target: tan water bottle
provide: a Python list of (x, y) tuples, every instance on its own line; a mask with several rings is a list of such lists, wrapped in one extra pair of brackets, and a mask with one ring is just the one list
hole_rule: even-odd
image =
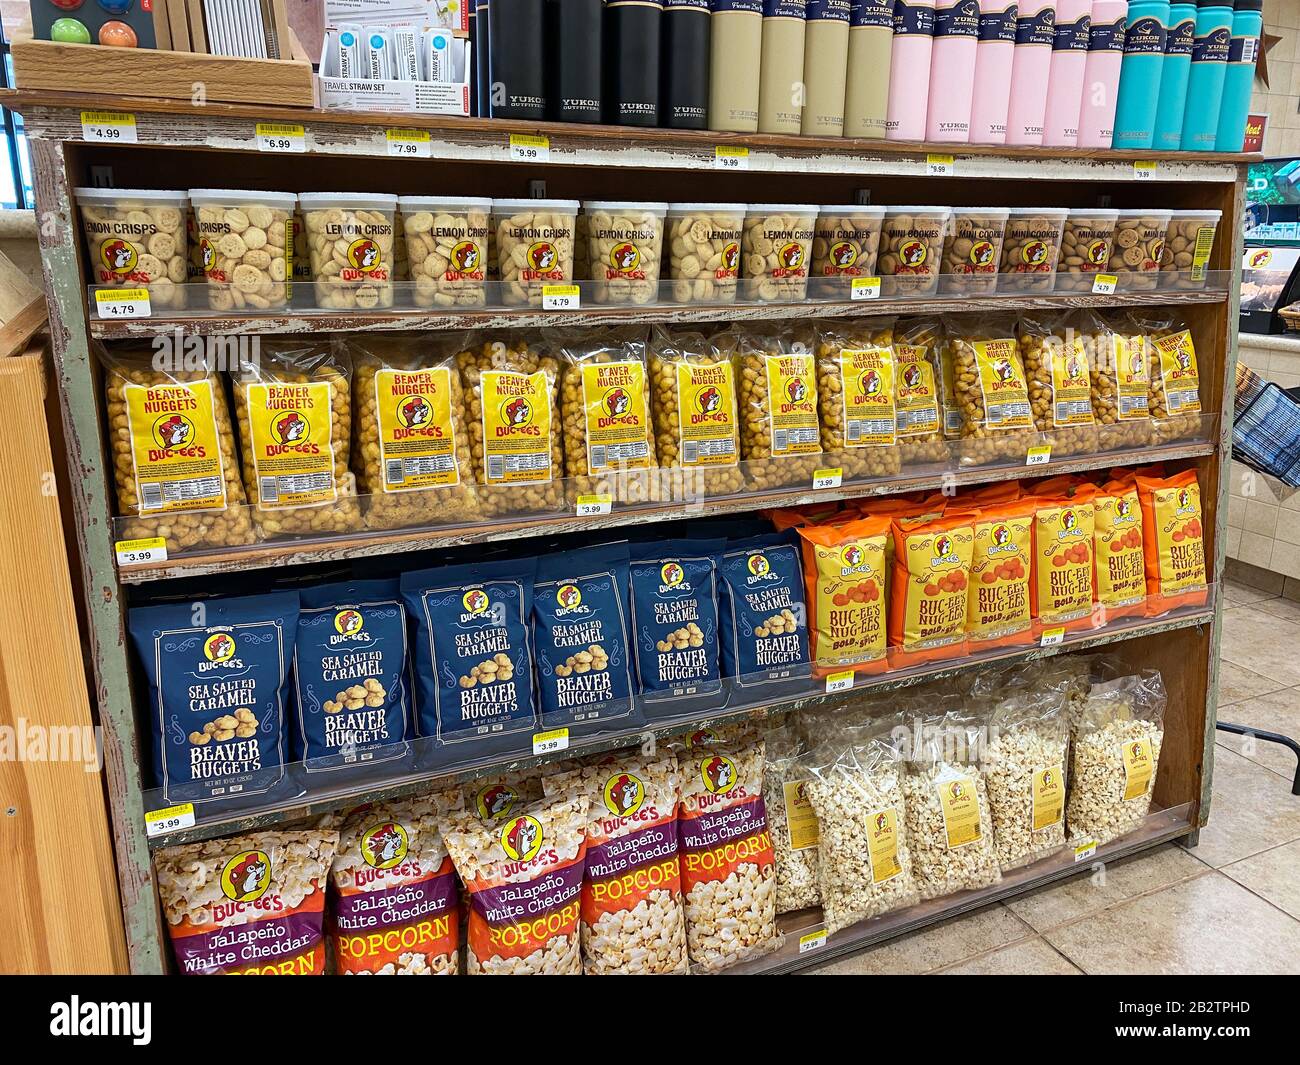
[(750, 133), (757, 131), (758, 123), (763, 0), (714, 0), (711, 33), (711, 59), (709, 105), (709, 128), (716, 131)]
[(759, 131), (765, 133), (799, 134), (801, 130), (802, 108), (804, 102), (805, 16), (807, 0), (764, 0), (760, 82)]
[(893, 32), (893, 0), (851, 0), (847, 79), (846, 83), (844, 136), (858, 138), (881, 138), (885, 137)]
[(807, 0), (804, 63), (805, 101), (802, 116), (801, 131), (804, 135), (843, 136), (850, 7), (849, 0)]

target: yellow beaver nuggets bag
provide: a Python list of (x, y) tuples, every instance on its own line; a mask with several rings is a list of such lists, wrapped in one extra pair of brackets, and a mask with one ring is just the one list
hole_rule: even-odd
[(1141, 507), (1149, 617), (1162, 614), (1178, 606), (1206, 604), (1207, 585), (1200, 491), (1196, 471), (1190, 469), (1166, 478), (1139, 474), (1136, 479)]
[(860, 673), (878, 673), (887, 669), (885, 592), (886, 546), (890, 525), (888, 517), (862, 518), (837, 525), (803, 526), (797, 529), (803, 541), (805, 576), (811, 619), (813, 674), (821, 676), (847, 668)]

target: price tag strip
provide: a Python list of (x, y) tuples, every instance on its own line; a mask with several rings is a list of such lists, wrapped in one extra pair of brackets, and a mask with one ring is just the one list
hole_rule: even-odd
[(578, 517), (586, 517), (608, 515), (612, 512), (612, 496), (607, 495), (579, 495), (577, 501), (576, 512)]
[(1117, 275), (1109, 274), (1098, 274), (1094, 279), (1092, 290), (1092, 294), (1099, 294), (1110, 295), (1115, 293), (1118, 285), (1118, 279)]
[(1064, 642), (1065, 630), (1063, 626), (1044, 630), (1041, 635), (1040, 646), (1045, 647), (1060, 645)]
[(1074, 847), (1074, 862), (1078, 862), (1086, 860), (1094, 856), (1098, 848), (1098, 843), (1094, 840), (1087, 840)]
[(195, 823), (195, 811), (192, 803), (186, 803), (146, 812), (145, 817), (146, 837), (152, 838), (172, 832), (194, 827)]
[(827, 468), (816, 470), (813, 475), (812, 485), (814, 489), (832, 489), (841, 487), (843, 472), (842, 468)]
[(533, 755), (542, 755), (560, 752), (569, 749), (569, 730), (565, 728), (553, 730), (534, 734), (532, 742)]
[(880, 298), (881, 290), (881, 279), (877, 277), (858, 277), (851, 280), (851, 301), (875, 300)]
[(125, 143), (137, 143), (137, 125), (135, 115), (128, 113), (97, 111), (81, 111), (82, 139), (92, 142)]
[(734, 171), (739, 170), (747, 170), (749, 166), (749, 148), (741, 146), (717, 146), (715, 150), (714, 161), (714, 169)]
[(141, 287), (136, 288), (102, 289), (95, 292), (96, 313), (100, 320), (118, 320), (151, 317), (151, 303), (148, 289)]
[(825, 929), (821, 929), (808, 933), (800, 937), (798, 947), (798, 954), (804, 954), (821, 948), (826, 945), (828, 934)]
[(1156, 173), (1158, 165), (1157, 161), (1135, 161), (1133, 165), (1134, 175), (1135, 180), (1142, 181), (1153, 179)]
[(1036, 466), (1049, 464), (1051, 459), (1051, 445), (1038, 445), (1028, 448), (1026, 455), (1026, 466)]
[(118, 565), (132, 565), (163, 562), (167, 561), (167, 553), (166, 540), (161, 537), (116, 541), (113, 548)]
[(257, 123), (254, 131), (258, 151), (277, 153), (306, 153), (305, 128), (299, 124), (272, 123)]
[(411, 129), (387, 129), (385, 135), (388, 153), (391, 157), (414, 158), (429, 158), (431, 154), (431, 136), (428, 131)]
[(953, 176), (955, 172), (955, 156), (943, 154), (928, 154), (926, 164), (926, 170), (927, 176)]
[(852, 669), (827, 675), (825, 690), (828, 694), (848, 690), (853, 687), (855, 674)]
[(549, 137), (538, 135), (511, 134), (509, 138), (509, 157), (512, 162), (544, 163), (550, 161), (550, 152)]
[(569, 310), (579, 310), (581, 305), (580, 287), (574, 283), (570, 285), (545, 285), (542, 289), (542, 306), (544, 310), (560, 311)]

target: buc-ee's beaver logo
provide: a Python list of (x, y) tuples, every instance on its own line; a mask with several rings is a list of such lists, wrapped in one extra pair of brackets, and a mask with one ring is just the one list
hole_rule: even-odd
[(1087, 261), (1092, 265), (1100, 267), (1105, 265), (1109, 258), (1110, 248), (1109, 241), (1102, 239), (1091, 241), (1086, 250)]
[(503, 826), (500, 838), (501, 845), (507, 856), (514, 861), (526, 862), (531, 860), (540, 852), (543, 836), (541, 824), (536, 818), (526, 814), (513, 817)]
[(425, 397), (416, 395), (405, 398), (398, 404), (396, 412), (397, 418), (400, 424), (407, 429), (422, 429), (430, 423), (432, 416), (432, 406)]
[(200, 240), (200, 247), (202, 259), (202, 264), (205, 274), (211, 274), (216, 266), (216, 250), (214, 246), (208, 238), (205, 237)]
[(993, 372), (997, 381), (1002, 382), (1008, 382), (1013, 380), (1015, 375), (1014, 369), (1010, 360), (1003, 358), (995, 361), (992, 365)]
[(995, 250), (993, 243), (987, 240), (977, 240), (972, 245), (969, 257), (971, 264), (977, 267), (986, 267), (992, 264)]
[(720, 273), (726, 276), (733, 276), (738, 269), (740, 249), (737, 242), (731, 241), (723, 249), (721, 255), (722, 263)]
[(789, 242), (781, 247), (779, 254), (780, 263), (787, 270), (794, 270), (800, 268), (803, 264), (805, 253), (805, 249), (803, 245), (797, 242)]
[(888, 831), (890, 824), (890, 818), (888, 813), (882, 811), (875, 816), (875, 828), (877, 833), (882, 833)]
[(960, 800), (966, 795), (966, 790), (962, 781), (954, 781), (949, 787), (949, 794), (953, 800)]
[(401, 863), (407, 856), (409, 845), (409, 837), (404, 827), (396, 822), (387, 821), (374, 825), (363, 834), (361, 841), (361, 849), (362, 857), (369, 866), (378, 869), (389, 869)]
[(266, 852), (259, 850), (250, 850), (241, 852), (230, 858), (223, 867), (220, 879), (222, 891), (226, 897), (235, 902), (250, 902), (262, 897), (271, 883), (271, 861)]
[(992, 529), (991, 536), (992, 543), (996, 546), (1004, 546), (1010, 542), (1011, 536), (1010, 530), (1006, 525), (998, 524)]
[(353, 269), (362, 273), (370, 273), (380, 266), (382, 259), (379, 246), (374, 240), (366, 237), (354, 239), (349, 245), (346, 255), (349, 264)]
[(481, 253), (477, 244), (472, 241), (465, 240), (456, 244), (452, 250), (451, 261), (454, 271), (460, 274), (468, 274), (478, 271), (481, 258)]
[(270, 430), (273, 438), (277, 444), (288, 446), (305, 441), (310, 436), (310, 424), (300, 411), (288, 411), (271, 423)]
[(640, 261), (640, 253), (636, 245), (630, 242), (625, 241), (616, 243), (610, 252), (610, 265), (616, 272), (627, 273), (636, 269)]
[(865, 556), (862, 548), (858, 545), (854, 544), (849, 544), (841, 552), (841, 559), (844, 566), (850, 569), (856, 568), (862, 564)]
[(722, 404), (722, 392), (715, 386), (710, 385), (702, 389), (696, 394), (695, 401), (696, 406), (701, 414), (709, 415), (717, 413), (720, 409)]
[(737, 776), (734, 761), (722, 755), (714, 754), (702, 759), (700, 765), (702, 781), (707, 790), (714, 794), (725, 794), (735, 786)]
[(339, 634), (345, 636), (353, 636), (362, 631), (364, 624), (364, 617), (359, 611), (349, 608), (337, 612), (334, 619), (334, 627)]
[(108, 270), (114, 273), (124, 274), (132, 272), (136, 268), (138, 261), (138, 254), (136, 248), (130, 243), (119, 238), (105, 242), (100, 249), (101, 261)]
[(680, 564), (673, 562), (669, 562), (664, 564), (661, 568), (661, 583), (665, 586), (670, 587), (674, 587), (682, 583), (685, 576), (684, 571)]
[(206, 639), (203, 646), (203, 652), (208, 661), (216, 663), (227, 662), (234, 657), (236, 650), (236, 644), (233, 636), (227, 633), (215, 633)]
[(1023, 245), (1021, 252), (1022, 261), (1027, 265), (1036, 266), (1045, 263), (1050, 253), (1050, 249), (1045, 242), (1038, 240), (1032, 240)]
[(751, 575), (758, 577), (767, 576), (770, 572), (771, 567), (769, 562), (763, 554), (755, 554), (750, 556), (747, 562), (747, 567)]
[(192, 421), (180, 414), (172, 414), (155, 421), (153, 428), (153, 435), (156, 443), (164, 450), (172, 450), (186, 447), (192, 442), (195, 430)]
[(853, 266), (859, 255), (859, 248), (851, 241), (839, 241), (831, 246), (829, 254), (832, 265), (839, 269), (847, 269)]
[(807, 395), (807, 388), (805, 383), (802, 378), (795, 377), (790, 379), (787, 383), (785, 389), (789, 402), (794, 403), (798, 403), (803, 402)]
[(632, 815), (640, 809), (645, 800), (645, 790), (643, 782), (636, 776), (629, 774), (616, 774), (607, 780), (603, 789), (603, 796), (606, 807), (615, 816), (624, 817)]
[(898, 251), (898, 257), (904, 267), (917, 267), (923, 264), (928, 256), (928, 248), (925, 241), (913, 238), (903, 242)]
[(508, 814), (518, 800), (518, 793), (513, 789), (504, 785), (496, 784), (481, 788), (475, 796), (475, 807), (480, 819), (495, 820)]
[(486, 592), (481, 589), (473, 589), (463, 594), (462, 603), (466, 612), (472, 615), (481, 614), (487, 611), (490, 602)]
[(859, 380), (859, 386), (862, 394), (866, 396), (871, 397), (878, 395), (881, 390), (881, 376), (877, 370), (873, 369), (868, 369), (861, 376)]
[(934, 544), (935, 554), (940, 558), (945, 558), (952, 553), (952, 541), (947, 535), (941, 535), (936, 540)]
[(576, 585), (570, 584), (565, 584), (560, 586), (556, 593), (558, 605), (565, 609), (573, 609), (580, 605), (582, 597), (580, 589)]
[(548, 241), (538, 241), (529, 246), (527, 253), (527, 259), (533, 270), (540, 272), (549, 272), (555, 268), (558, 258), (558, 254), (554, 244)]
[(526, 426), (531, 422), (533, 411), (531, 403), (525, 397), (516, 397), (505, 402), (501, 408), (501, 421), (504, 426), (510, 429)]
[(922, 383), (922, 374), (920, 369), (916, 364), (911, 364), (905, 368), (902, 375), (902, 379), (905, 386), (909, 388), (914, 388), (919, 387)]
[(631, 397), (627, 391), (619, 385), (608, 390), (605, 394), (602, 402), (609, 416), (615, 418), (624, 416), (629, 412), (631, 404)]

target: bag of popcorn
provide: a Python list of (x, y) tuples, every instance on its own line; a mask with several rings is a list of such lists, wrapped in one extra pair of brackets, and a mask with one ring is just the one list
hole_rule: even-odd
[(763, 796), (768, 817), (776, 865), (776, 913), (781, 914), (819, 905), (818, 866), (819, 823), (807, 791), (812, 776), (798, 764), (800, 757), (808, 752), (793, 723), (788, 722), (765, 733), (765, 757)]

